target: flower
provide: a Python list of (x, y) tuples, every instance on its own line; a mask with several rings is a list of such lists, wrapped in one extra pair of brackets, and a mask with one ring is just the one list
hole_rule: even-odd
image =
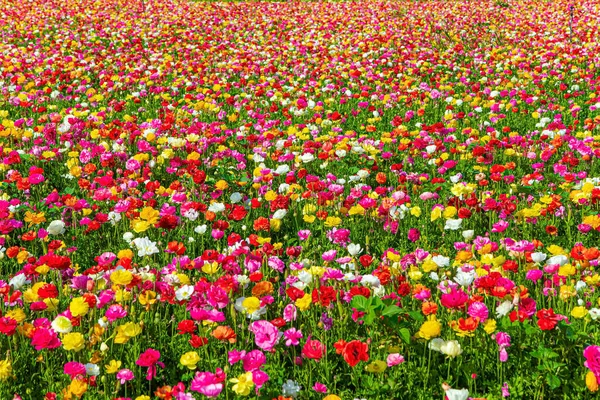
[(307, 340), (302, 350), (302, 354), (305, 358), (319, 360), (324, 356), (326, 350), (324, 345), (320, 341), (316, 340)]
[(403, 356), (397, 353), (392, 353), (387, 356), (387, 366), (390, 367), (398, 365), (405, 362), (405, 360)]
[(241, 396), (247, 396), (250, 394), (251, 390), (254, 386), (253, 377), (252, 372), (247, 372), (240, 375), (236, 378), (230, 379), (229, 382), (234, 383), (232, 390), (237, 394)]
[(225, 375), (221, 369), (217, 368), (215, 373), (207, 372), (197, 372), (191, 382), (190, 389), (208, 397), (218, 397), (223, 389), (223, 383), (222, 383), (225, 379)]
[(142, 367), (148, 367), (147, 376), (146, 374), (146, 379), (150, 381), (156, 376), (156, 369), (157, 371), (156, 365), (157, 363), (162, 366), (158, 361), (160, 357), (160, 352), (154, 349), (150, 348), (145, 351), (145, 352), (141, 354), (135, 364)]
[(200, 360), (200, 358), (197, 352), (193, 351), (185, 353), (180, 357), (180, 363), (186, 367), (191, 370), (195, 370), (196, 369), (196, 365)]
[(440, 336), (441, 332), (441, 324), (434, 315), (429, 315), (427, 321), (422, 324), (418, 332), (417, 331), (416, 337), (421, 338), (427, 340)]
[(116, 270), (110, 275), (110, 279), (113, 284), (126, 286), (127, 285), (132, 282), (133, 278), (133, 276), (131, 272), (126, 270)]
[(50, 235), (59, 235), (64, 233), (65, 231), (65, 224), (63, 221), (59, 220), (53, 220), (49, 225), (46, 230)]
[(11, 361), (8, 359), (4, 359), (6, 360), (0, 360), (0, 381), (5, 381), (10, 378), (13, 374), (12, 365)]
[(598, 384), (598, 380), (596, 376), (592, 371), (588, 371), (585, 377), (585, 379), (586, 387), (592, 392), (597, 392), (598, 390), (599, 385)]
[(301, 389), (300, 385), (296, 382), (292, 380), (289, 379), (283, 384), (282, 389), (282, 393), (285, 397), (286, 396), (296, 397), (301, 390)]
[(451, 358), (454, 358), (462, 353), (462, 349), (458, 341), (454, 340), (448, 340), (450, 341), (445, 341), (440, 347), (440, 351), (444, 354)]
[(313, 386), (313, 390), (314, 390), (318, 393), (327, 393), (327, 386), (319, 382), (316, 382)]
[(78, 297), (74, 299), (73, 299), (70, 304), (69, 306), (69, 310), (74, 317), (82, 316), (87, 314), (89, 309), (89, 304), (84, 297)]
[(266, 351), (272, 350), (274, 346), (278, 343), (280, 337), (280, 333), (276, 327), (271, 323), (267, 321), (262, 320), (260, 321), (256, 321), (249, 325), (249, 330), (255, 334), (255, 342), (258, 347)]
[(55, 332), (60, 333), (69, 333), (72, 329), (73, 327), (70, 319), (64, 316), (57, 316), (53, 321), (51, 325), (52, 328)]
[(123, 369), (119, 371), (118, 372), (116, 376), (117, 379), (120, 383), (122, 385), (127, 381), (133, 380), (134, 379), (134, 375), (132, 371), (128, 369)]
[(361, 361), (369, 361), (368, 344), (361, 342), (357, 340), (353, 340), (345, 344), (341, 352), (345, 361), (352, 367), (354, 367)]
[(600, 346), (590, 345), (584, 349), (583, 355), (586, 360), (583, 365), (590, 370), (595, 376), (597, 380), (600, 380)]
[(375, 360), (366, 366), (365, 369), (367, 372), (374, 373), (382, 373), (386, 370), (387, 366), (386, 362), (379, 360)]
[(76, 332), (72, 332), (65, 335), (62, 340), (63, 348), (68, 351), (72, 350), (76, 352), (83, 350), (85, 346), (85, 341), (84, 336), (80, 333)]

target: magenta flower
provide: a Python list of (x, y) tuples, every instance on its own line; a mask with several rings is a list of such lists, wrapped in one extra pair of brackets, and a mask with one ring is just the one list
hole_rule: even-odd
[(586, 360), (583, 365), (586, 367), (595, 375), (596, 379), (600, 379), (600, 346), (591, 345), (584, 349), (583, 355)]
[(128, 369), (121, 369), (116, 375), (117, 381), (118, 379), (120, 383), (122, 386), (125, 382), (130, 381), (134, 379), (134, 375), (132, 371)]
[(56, 332), (49, 328), (41, 327), (36, 329), (33, 335), (31, 343), (34, 348), (39, 351), (43, 349), (49, 349), (49, 350), (57, 348), (61, 345), (61, 343)]
[(249, 330), (255, 334), (255, 344), (260, 348), (266, 351), (271, 351), (278, 342), (280, 337), (280, 333), (276, 327), (268, 321), (262, 320), (260, 321), (256, 321), (249, 325)]
[(327, 393), (327, 387), (323, 383), (317, 382), (316, 382), (313, 387), (313, 391), (314, 390), (318, 393), (324, 394)]
[(303, 336), (303, 335), (301, 331), (296, 329), (297, 328), (291, 328), (284, 332), (284, 336), (286, 340), (285, 343), (286, 347), (295, 346), (299, 344), (299, 338), (300, 340)]
[(387, 356), (387, 366), (390, 367), (397, 365), (398, 365), (405, 362), (405, 360), (403, 356), (397, 353), (392, 353)]
[(222, 370), (219, 368), (217, 368), (215, 373), (207, 372), (197, 372), (190, 385), (190, 389), (210, 398), (211, 397), (218, 397), (223, 389), (223, 382), (226, 377)]
[(86, 373), (86, 369), (84, 364), (77, 362), (72, 361), (74, 362), (67, 362), (64, 366), (63, 372), (68, 375), (72, 381), (77, 375), (83, 375), (83, 377)]
[(143, 367), (147, 367), (148, 369), (146, 377), (147, 380), (152, 380), (156, 375), (157, 369), (156, 364), (164, 368), (164, 364), (158, 361), (160, 357), (160, 352), (154, 349), (150, 348), (140, 355), (137, 361), (136, 360), (136, 365)]

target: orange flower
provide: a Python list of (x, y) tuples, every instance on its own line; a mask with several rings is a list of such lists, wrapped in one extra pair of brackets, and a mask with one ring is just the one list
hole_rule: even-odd
[(438, 309), (438, 305), (436, 303), (427, 301), (422, 304), (422, 310), (423, 314), (427, 316), (427, 315), (436, 314)]
[(159, 388), (155, 391), (155, 395), (160, 399), (171, 399), (172, 397), (172, 387), (170, 386), (164, 386)]
[(218, 340), (225, 341), (227, 341), (232, 344), (236, 342), (236, 333), (230, 327), (226, 326), (218, 326), (211, 334), (212, 336)]
[(274, 288), (272, 283), (268, 281), (261, 281), (256, 284), (252, 290), (252, 295), (256, 297), (262, 297), (263, 295), (267, 295), (273, 293)]

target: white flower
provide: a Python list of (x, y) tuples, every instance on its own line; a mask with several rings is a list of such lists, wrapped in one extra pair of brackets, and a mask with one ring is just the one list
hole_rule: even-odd
[(192, 208), (189, 209), (182, 215), (186, 218), (191, 221), (195, 221), (199, 216), (199, 212)]
[(127, 242), (127, 243), (131, 245), (131, 243), (134, 237), (134, 234), (130, 232), (125, 232), (122, 237), (123, 237), (123, 240)]
[(296, 397), (301, 389), (301, 388), (298, 383), (292, 380), (287, 380), (287, 382), (283, 384), (282, 391), (283, 396), (289, 396)]
[(108, 215), (108, 219), (113, 226), (121, 220), (122, 218), (121, 214), (113, 211), (110, 211)]
[(580, 291), (588, 286), (587, 285), (584, 281), (579, 280), (575, 285), (575, 287), (576, 291)]
[(358, 171), (356, 175), (360, 178), (363, 179), (364, 179), (369, 176), (369, 171), (362, 169)]
[(142, 257), (154, 254), (159, 253), (159, 249), (157, 247), (155, 242), (150, 241), (148, 237), (142, 238), (135, 238), (132, 242), (136, 247), (138, 251), (138, 257)]
[(59, 220), (55, 220), (50, 223), (50, 224), (46, 230), (47, 230), (50, 235), (56, 235), (63, 234), (65, 231), (65, 224), (63, 221)]
[(446, 221), (444, 229), (447, 230), (456, 230), (460, 229), (463, 219), (448, 219)]
[(284, 164), (279, 166), (278, 166), (276, 170), (275, 171), (276, 174), (281, 175), (287, 174), (290, 170), (290, 168), (288, 165)]
[(24, 273), (20, 273), (12, 278), (9, 282), (9, 285), (13, 287), (14, 290), (18, 290), (27, 283), (31, 283), (27, 279)]
[(275, 213), (274, 212), (273, 219), (277, 219), (281, 220), (282, 219), (286, 216), (287, 212), (287, 210), (283, 209), (278, 209)]
[(589, 314), (592, 319), (594, 320), (598, 319), (599, 316), (600, 318), (600, 309), (596, 308), (593, 308), (589, 310)]
[(429, 155), (430, 154), (434, 153), (437, 147), (436, 145), (429, 145), (426, 147), (426, 151)]
[(503, 303), (496, 307), (496, 314), (497, 318), (500, 318), (506, 315), (513, 309), (513, 303), (507, 300), (503, 302)]
[(469, 240), (473, 238), (474, 234), (474, 230), (466, 230), (462, 232), (462, 234), (463, 238), (468, 241)]
[(461, 390), (455, 389), (449, 389), (445, 391), (445, 393), (448, 398), (448, 400), (467, 400), (469, 395), (469, 393), (468, 389), (459, 389)]
[(547, 256), (545, 253), (539, 252), (535, 252), (531, 254), (531, 256), (532, 260), (536, 263), (540, 263), (546, 260)]
[(362, 248), (361, 248), (360, 244), (356, 244), (352, 243), (347, 246), (347, 249), (350, 255), (354, 257), (362, 252)]
[(441, 352), (449, 357), (454, 358), (462, 353), (462, 349), (458, 341), (454, 340), (448, 340), (450, 341), (445, 341), (440, 347)]
[(88, 363), (86, 365), (85, 363), (86, 374), (90, 376), (97, 376), (100, 374), (100, 370), (98, 364)]
[(441, 352), (441, 346), (444, 345), (445, 341), (443, 339), (439, 338), (434, 338), (428, 343), (428, 347), (429, 349), (434, 351)]
[(207, 229), (207, 225), (203, 224), (198, 226), (194, 229), (194, 232), (198, 234), (202, 234), (206, 233)]
[(439, 268), (445, 267), (449, 265), (450, 258), (441, 255), (437, 255), (433, 257), (432, 256), (432, 260)]
[(217, 214), (225, 210), (225, 205), (222, 203), (214, 202), (216, 203), (212, 203), (208, 208), (208, 210), (216, 214)]
[(103, 353), (107, 351), (108, 349), (109, 351), (109, 348), (107, 344), (103, 342), (100, 346), (101, 353), (102, 351)]
[(178, 301), (187, 300), (191, 297), (194, 292), (194, 287), (190, 285), (184, 285), (175, 291), (175, 294)]
[(361, 284), (364, 286), (378, 287), (381, 284), (379, 279), (375, 276), (370, 274), (362, 275)]
[(235, 192), (230, 195), (230, 200), (232, 204), (234, 204), (240, 202), (243, 198), (243, 197), (239, 192)]
[(300, 156), (299, 155), (300, 161), (302, 161), (304, 163), (309, 163), (315, 159), (315, 157), (310, 153), (306, 153)]
[(553, 265), (557, 264), (561, 266), (565, 265), (568, 261), (568, 259), (566, 256), (562, 255), (557, 255), (548, 259), (546, 262), (547, 265)]
[(475, 278), (476, 274), (474, 270), (472, 271), (466, 272), (462, 270), (459, 270), (454, 278), (454, 281), (460, 285), (466, 287), (470, 285), (473, 281)]
[(439, 277), (437, 273), (435, 272), (431, 272), (429, 276), (430, 278), (431, 279), (435, 281), (439, 281)]

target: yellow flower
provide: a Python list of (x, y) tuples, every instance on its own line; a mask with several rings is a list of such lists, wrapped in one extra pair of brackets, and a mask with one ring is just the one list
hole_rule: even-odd
[(216, 262), (210, 263), (206, 262), (202, 267), (201, 270), (205, 273), (209, 275), (212, 275), (218, 272), (219, 270), (219, 264)]
[(387, 367), (387, 365), (385, 361), (377, 360), (372, 362), (365, 367), (366, 372), (377, 373), (383, 373)]
[(365, 213), (365, 209), (360, 205), (355, 205), (350, 208), (348, 213), (349, 213), (350, 216), (357, 215), (364, 215)]
[(583, 306), (579, 306), (574, 308), (573, 309), (571, 312), (571, 316), (572, 316), (577, 319), (579, 319), (583, 318), (588, 314), (588, 310), (584, 307)]
[(596, 378), (593, 372), (589, 371), (588, 371), (585, 378), (586, 385), (588, 389), (592, 392), (594, 392), (598, 391), (598, 383)]
[(76, 332), (72, 332), (65, 335), (62, 340), (62, 343), (65, 350), (78, 352), (84, 349), (85, 345), (85, 341), (84, 336), (80, 333)]
[(331, 216), (327, 217), (325, 222), (325, 226), (330, 227), (335, 227), (339, 226), (342, 222), (341, 218), (337, 217), (336, 217)]
[(248, 396), (251, 392), (254, 385), (252, 378), (252, 372), (247, 372), (240, 375), (236, 378), (228, 380), (232, 383), (235, 383), (232, 389), (237, 395), (244, 396)]
[(77, 298), (73, 299), (70, 304), (69, 309), (73, 317), (81, 316), (86, 315), (89, 309), (89, 305), (82, 296)]
[(151, 207), (145, 207), (140, 213), (140, 218), (147, 221), (150, 224), (155, 224), (158, 220), (160, 215), (159, 211), (156, 210)]
[(442, 214), (442, 211), (440, 207), (436, 207), (431, 213), (431, 217), (430, 219), (432, 222), (440, 218)]
[(282, 223), (283, 222), (279, 219), (272, 219), (268, 222), (270, 223), (270, 228), (272, 231), (277, 232), (280, 230)]
[(228, 183), (224, 180), (220, 180), (215, 184), (215, 188), (218, 190), (222, 190), (221, 191), (225, 190), (229, 187)]
[(141, 326), (136, 323), (129, 322), (117, 327), (116, 330), (117, 334), (114, 340), (114, 342), (119, 344), (123, 344), (127, 342), (132, 338), (139, 335), (142, 330)]
[(436, 319), (435, 315), (433, 315), (428, 317), (428, 321), (424, 322), (420, 328), (416, 335), (418, 338), (422, 338), (426, 340), (429, 340), (436, 337), (440, 336), (441, 332), (441, 326), (440, 322)]
[(137, 397), (136, 396), (135, 400), (151, 400), (151, 397), (147, 395), (141, 395)]
[(322, 399), (324, 400), (342, 400), (339, 396), (331, 394), (332, 395), (327, 395), (327, 396)]
[(19, 323), (23, 322), (26, 318), (26, 316), (23, 310), (19, 308), (16, 308), (6, 312), (5, 316), (11, 318), (15, 320)]
[(122, 269), (124, 270), (117, 270), (113, 272), (110, 276), (110, 279), (113, 284), (122, 285), (126, 286), (127, 285), (131, 283), (133, 279), (133, 275), (130, 271), (126, 270)]
[(133, 258), (134, 254), (132, 250), (130, 249), (122, 249), (124, 250), (120, 250), (117, 254), (117, 258), (120, 259), (126, 258), (131, 259)]
[(196, 365), (200, 360), (200, 358), (197, 352), (193, 351), (186, 353), (182, 355), (180, 359), (180, 363), (186, 367), (191, 370), (195, 370), (196, 369)]
[(488, 319), (484, 324), (483, 327), (484, 331), (490, 335), (495, 332), (497, 325), (496, 321), (492, 319)]
[(108, 364), (104, 366), (107, 374), (114, 374), (118, 372), (123, 362), (112, 359)]
[(296, 300), (295, 304), (301, 311), (305, 311), (309, 309), (312, 302), (312, 296), (308, 293), (303, 296), (303, 297)]
[(27, 222), (29, 227), (33, 225), (37, 225), (43, 222), (46, 222), (45, 215), (43, 212), (39, 213), (32, 213), (31, 211), (27, 211), (25, 214), (24, 221)]
[(304, 222), (311, 224), (315, 221), (316, 217), (315, 215), (304, 215), (303, 218)]
[(422, 213), (422, 211), (420, 207), (418, 206), (413, 206), (410, 211), (411, 215), (412, 215), (416, 217), (420, 217)]
[(71, 382), (71, 383), (68, 387), (68, 391), (69, 393), (74, 395), (79, 398), (83, 396), (83, 395), (87, 390), (88, 385), (85, 381), (76, 379)]
[(157, 293), (151, 290), (146, 290), (138, 296), (138, 299), (141, 305), (151, 305), (155, 303), (156, 301)]
[(5, 381), (12, 376), (12, 365), (11, 361), (7, 359), (8, 360), (0, 360), (0, 381)]
[(248, 297), (243, 300), (242, 305), (248, 314), (252, 314), (257, 311), (261, 308), (260, 301), (257, 297), (251, 296), (252, 297)]
[(131, 222), (131, 226), (133, 230), (137, 233), (141, 233), (147, 230), (151, 227), (151, 224), (147, 221), (136, 219)]
[(443, 212), (443, 216), (446, 220), (447, 219), (454, 217), (457, 213), (457, 209), (455, 207), (451, 206), (448, 206)]

